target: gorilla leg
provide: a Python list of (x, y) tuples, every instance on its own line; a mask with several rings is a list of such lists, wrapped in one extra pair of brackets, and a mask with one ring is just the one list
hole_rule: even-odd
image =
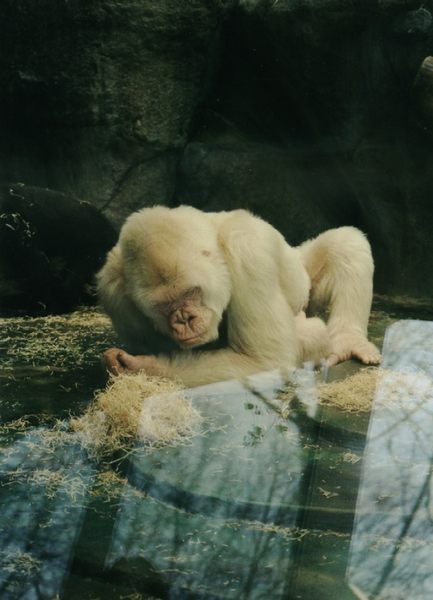
[(313, 240), (309, 240), (299, 247), (304, 265), (311, 279), (312, 284), (310, 302), (311, 307), (329, 307), (328, 329), (330, 340), (330, 352), (328, 361), (331, 365), (355, 357), (365, 364), (376, 364), (380, 362), (380, 353), (374, 345), (367, 340), (367, 328), (371, 308), (374, 265), (369, 244), (365, 236), (354, 227), (342, 227), (326, 231)]

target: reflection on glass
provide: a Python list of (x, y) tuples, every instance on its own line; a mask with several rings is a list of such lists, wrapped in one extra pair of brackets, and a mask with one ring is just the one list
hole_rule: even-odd
[(44, 429), (26, 434), (23, 438), (2, 449), (0, 457), (0, 596), (3, 600), (54, 598), (59, 594), (81, 525), (86, 496), (93, 469), (78, 445), (73, 443), (65, 445), (61, 449), (53, 450), (43, 442)]
[[(292, 556), (291, 541), (282, 528), (279, 534), (275, 523), (295, 527), (299, 500), (302, 465), (297, 427), (293, 423), (282, 420), (274, 410), (238, 382), (226, 382), (192, 391), (194, 402), (204, 417), (208, 434), (193, 439), (187, 447), (167, 448), (132, 459), (128, 476), (133, 484), (149, 493), (153, 500), (145, 502), (128, 494), (123, 500), (116, 523), (107, 562), (107, 567), (115, 567), (117, 562), (126, 559), (152, 566), (169, 588), (230, 598), (251, 597), (281, 597), (286, 582), (282, 574), (288, 571)], [(272, 397), (272, 389), (262, 387), (262, 398)], [(275, 376), (277, 384), (283, 382)]]
[[(433, 579), (430, 570), (432, 508), (430, 503), (433, 450), (431, 439), (433, 412), (433, 363), (429, 344), (433, 331), (431, 323), (404, 321), (388, 329), (384, 347), (384, 370), (376, 392), (365, 457), (362, 461), (366, 420), (317, 403), (314, 372), (306, 368), (293, 374), (290, 384), (297, 390), (289, 412), (283, 411), (278, 392), (287, 382), (278, 372), (262, 374), (243, 382), (225, 382), (189, 391), (193, 403), (203, 417), (201, 433), (180, 446), (146, 450), (140, 447), (119, 465), (126, 480), (119, 484), (116, 498), (99, 499), (93, 494), (98, 467), (89, 460), (71, 433), (60, 443), (47, 442), (49, 430), (35, 428), (19, 435), (4, 435), (0, 441), (0, 598), (76, 598), (85, 588), (90, 596), (118, 599), (136, 594), (158, 598), (295, 598), (299, 600), (351, 600), (355, 598), (421, 600), (433, 597)], [(342, 375), (356, 366), (346, 364)], [(352, 539), (356, 503), (356, 522)], [(362, 483), (358, 493), (362, 465)]]
[[(125, 486), (112, 535), (110, 526), (104, 527), (100, 545), (96, 549), (114, 579), (128, 574), (135, 585), (163, 597), (177, 593), (218, 594), (228, 598), (272, 596), (284, 597), (293, 563), (297, 561), (296, 545), (306, 534), (302, 527), (305, 510), (301, 510), (310, 482), (304, 477), (305, 466), (314, 452), (314, 378), (311, 370), (296, 374), (298, 394), (302, 401), (291, 420), (282, 418), (276, 394), (285, 381), (278, 373), (267, 373), (251, 378), (248, 383), (226, 382), (191, 391), (191, 398), (204, 417), (202, 433), (183, 446), (164, 448), (150, 452), (140, 451), (134, 454), (126, 467), (130, 484)], [(85, 455), (72, 432), (57, 441), (46, 429), (36, 428), (3, 443), (0, 461), (0, 594), (2, 598), (54, 598), (61, 591), (71, 563), (94, 481), (95, 467)], [(88, 542), (77, 546), (87, 552), (95, 552)], [(85, 519), (85, 527), (91, 528), (98, 518)], [(75, 563), (83, 565), (87, 556), (75, 557)]]
[(385, 337), (383, 366), (386, 370), (379, 383), (369, 430), (361, 485), (356, 510), (356, 524), (352, 541), (349, 580), (360, 598), (373, 598), (379, 600), (427, 600), (433, 597), (433, 569), (431, 560), (433, 549), (433, 517), (432, 494), (433, 452), (432, 434), (433, 428), (433, 323), (420, 321), (400, 321), (388, 329)]
[[(127, 475), (131, 484), (149, 495), (147, 501), (126, 492), (120, 506), (106, 561), (107, 571), (123, 568), (125, 562), (136, 565), (142, 574), (142, 585), (151, 592), (170, 597), (262, 598), (311, 597), (320, 590), (321, 598), (354, 598), (344, 584), (348, 538), (355, 495), (343, 493), (338, 484), (338, 475), (344, 471), (342, 451), (330, 442), (321, 442), (321, 421), (315, 419), (317, 408), (313, 372), (307, 369), (294, 375), (293, 381), (300, 401), (287, 419), (282, 418), (276, 392), (285, 383), (278, 373), (267, 373), (250, 379), (248, 383), (226, 382), (193, 390), (191, 394), (194, 404), (203, 415), (206, 434), (195, 438), (185, 447), (165, 448), (149, 454), (138, 454), (131, 458)], [(337, 531), (327, 529), (332, 522)]]

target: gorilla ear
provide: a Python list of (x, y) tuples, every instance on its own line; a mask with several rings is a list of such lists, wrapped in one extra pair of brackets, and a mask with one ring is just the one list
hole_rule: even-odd
[(122, 260), (120, 249), (117, 244), (108, 254), (106, 262), (102, 269), (96, 274), (97, 284), (98, 296), (102, 304), (109, 315), (118, 308), (119, 298), (125, 297), (125, 285)]
[(139, 310), (126, 292), (126, 288), (121, 251), (117, 245), (109, 252), (105, 265), (97, 275), (97, 286), (99, 299), (104, 309), (111, 319), (114, 327), (122, 343), (126, 345), (128, 351), (135, 353), (143, 352), (153, 340), (155, 336), (155, 331), (149, 319)]

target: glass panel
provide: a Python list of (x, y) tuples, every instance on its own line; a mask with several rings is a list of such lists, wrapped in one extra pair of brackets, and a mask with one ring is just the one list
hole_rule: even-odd
[[(225, 382), (188, 391), (189, 397), (204, 419), (199, 434), (181, 445), (150, 450), (137, 445), (125, 459), (103, 464), (90, 458), (69, 426), (70, 413), (82, 415), (96, 388), (105, 385), (97, 360), (98, 349), (109, 345), (109, 321), (92, 328), (79, 321), (55, 322), (52, 330), (49, 320), (3, 320), (6, 344), (2, 344), (0, 458), (0, 598), (154, 598), (286, 598), (343, 600), (357, 598), (429, 599), (433, 584), (429, 560), (431, 546), (432, 398), (431, 321), (400, 321), (387, 328), (384, 345), (384, 371), (379, 379), (372, 412), (351, 412), (320, 403), (318, 383), (341, 379), (359, 372), (359, 365), (348, 362), (331, 369), (327, 375), (304, 368), (289, 379), (276, 371), (258, 375), (245, 382)], [(389, 312), (374, 311), (372, 320), (377, 340), (390, 321)], [(61, 343), (56, 353), (51, 343), (62, 330), (76, 345), (69, 353)], [(32, 348), (41, 331), (48, 353)], [(290, 404), (280, 394), (289, 388)]]

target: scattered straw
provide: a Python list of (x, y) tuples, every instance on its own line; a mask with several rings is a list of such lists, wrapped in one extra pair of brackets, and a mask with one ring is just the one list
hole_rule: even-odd
[(85, 479), (79, 473), (71, 472), (71, 469), (65, 469), (55, 470), (47, 468), (42, 468), (38, 469), (34, 469), (29, 475), (27, 479), (27, 483), (45, 487), (45, 496), (48, 498), (55, 498), (60, 491), (65, 494), (75, 503), (86, 496), (88, 485)]
[[(51, 428), (41, 427), (35, 428), (26, 417), (3, 424), (0, 428), (0, 435), (12, 433), (23, 434), (20, 444), (13, 444), (3, 450), (5, 458), (20, 465), (16, 468), (0, 472), (3, 477), (0, 487), (12, 485), (38, 486), (49, 500), (55, 498), (60, 494), (68, 496), (73, 503), (81, 502), (90, 488), (92, 495), (105, 496), (109, 501), (119, 497), (123, 490), (125, 482), (108, 464), (116, 452), (124, 456), (132, 451), (137, 440), (148, 448), (184, 443), (196, 433), (196, 427), (201, 421), (201, 416), (193, 407), (181, 386), (173, 381), (155, 377), (149, 377), (141, 373), (132, 375), (122, 375), (111, 378), (106, 389), (96, 393), (94, 401), (83, 415), (66, 420), (56, 420)], [(80, 466), (71, 469), (70, 465), (58, 465), (58, 449), (81, 444), (91, 457), (102, 461), (100, 472), (90, 475), (86, 467), (81, 473)], [(46, 466), (35, 467), (35, 462), (26, 458), (40, 453), (46, 460)]]
[(30, 422), (28, 416), (22, 416), (20, 418), (0, 424), (0, 435), (11, 433), (22, 432), (26, 431), (30, 426)]
[(396, 371), (375, 367), (364, 368), (342, 380), (317, 384), (314, 379), (298, 376), (296, 380), (300, 386), (298, 390), (296, 385), (290, 385), (280, 394), (279, 399), (283, 402), (282, 415), (287, 418), (290, 414), (291, 403), (295, 397), (313, 396), (321, 405), (333, 407), (349, 413), (358, 413), (371, 411), (374, 399), (383, 408), (407, 408), (433, 401), (433, 381), (427, 374), (422, 372)]
[(1, 361), (0, 372), (6, 372), (20, 364), (53, 370), (61, 370), (73, 367), (88, 366), (104, 350), (113, 343), (113, 332), (110, 321), (107, 317), (97, 310), (92, 308), (83, 308), (71, 314), (39, 317), (32, 317), (0, 318), (0, 355)]
[(363, 369), (345, 379), (326, 383), (317, 383), (314, 377), (302, 370), (296, 371), (292, 382), (278, 395), (283, 404), (281, 411), (283, 417), (287, 418), (290, 414), (292, 401), (297, 398), (304, 402), (306, 397), (310, 403), (317, 403), (327, 406), (331, 406), (349, 412), (368, 412), (371, 408), (375, 391), (377, 387), (380, 369), (373, 367)]
[(433, 380), (425, 372), (396, 371), (379, 368), (366, 368), (343, 380), (319, 385), (318, 390), (319, 401), (323, 404), (333, 406), (349, 412), (368, 412), (371, 408), (374, 399), (381, 408), (395, 409), (399, 408), (408, 409), (413, 406), (430, 403), (433, 401)]
[(428, 410), (433, 401), (433, 380), (429, 375), (421, 370), (411, 371), (404, 371), (398, 372), (389, 370), (381, 369), (376, 396), (376, 401), (380, 406), (391, 410), (402, 409), (406, 411), (417, 409), (422, 406)]
[(156, 377), (150, 377), (143, 373), (131, 375), (122, 375), (111, 378), (106, 389), (98, 392), (94, 402), (82, 416), (71, 420), (71, 428), (78, 433), (83, 446), (92, 454), (98, 457), (107, 456), (118, 451), (125, 452), (131, 449), (134, 442), (137, 438), (147, 446), (158, 446), (182, 443), (194, 435), (196, 426), (201, 420), (199, 413), (195, 410), (180, 385), (170, 380)]
[(44, 496), (48, 499), (54, 499), (60, 494), (68, 497), (72, 504), (76, 504), (86, 496), (88, 487), (85, 479), (79, 472), (71, 474), (70, 470), (63, 468), (59, 470), (57, 469), (45, 468), (35, 469), (33, 465), (28, 466), (24, 465), (3, 475), (3, 480), (1, 487), (13, 485), (21, 485), (27, 488), (31, 485), (43, 490)]
[(350, 412), (366, 412), (371, 409), (380, 374), (384, 370), (376, 368), (365, 368), (350, 376), (340, 381), (336, 381), (328, 383), (322, 383), (317, 386), (318, 399), (321, 404), (335, 407)]
[(361, 460), (361, 456), (353, 452), (347, 452), (343, 454), (343, 461), (351, 464), (355, 464), (359, 462)]
[[(127, 483), (127, 479), (122, 476), (110, 467), (107, 470), (103, 470), (97, 473), (94, 478), (92, 487), (90, 491), (90, 495), (96, 497), (105, 496), (109, 501), (121, 497), (124, 491), (124, 488)], [(145, 496), (145, 492), (140, 492), (141, 495)]]
[(30, 576), (39, 571), (42, 566), (42, 562), (29, 553), (18, 551), (14, 552), (6, 551), (0, 551), (0, 569), (10, 573), (16, 573), (25, 576)]

